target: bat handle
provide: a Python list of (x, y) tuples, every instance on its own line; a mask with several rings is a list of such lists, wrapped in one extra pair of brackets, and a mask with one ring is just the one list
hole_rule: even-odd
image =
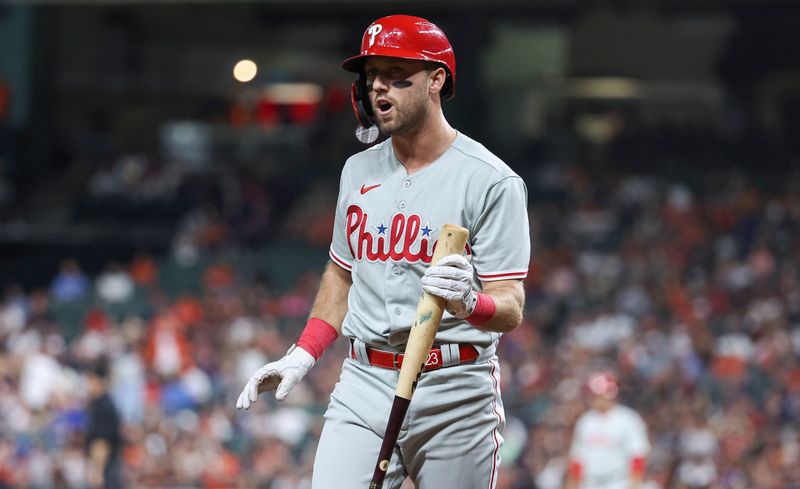
[(395, 396), (384, 437), (379, 453), (378, 459), (369, 488), (370, 489), (381, 489), (388, 469), (390, 460), (396, 444), (402, 424), (409, 406), (410, 400), (399, 396)]

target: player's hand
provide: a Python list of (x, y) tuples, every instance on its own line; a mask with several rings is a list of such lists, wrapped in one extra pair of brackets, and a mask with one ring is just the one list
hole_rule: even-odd
[(473, 287), (473, 269), (469, 261), (462, 255), (452, 254), (444, 257), (437, 263), (427, 269), (421, 280), (424, 291), (444, 299), (446, 303), (446, 310), (453, 316), (460, 319), (468, 317), (474, 310), (477, 300), (477, 293)]
[(302, 348), (293, 345), (282, 359), (267, 364), (257, 370), (249, 380), (237, 400), (236, 407), (240, 409), (249, 409), (256, 401), (260, 393), (277, 389), (275, 397), (279, 401), (283, 401), (291, 390), (308, 372), (315, 362), (314, 357)]

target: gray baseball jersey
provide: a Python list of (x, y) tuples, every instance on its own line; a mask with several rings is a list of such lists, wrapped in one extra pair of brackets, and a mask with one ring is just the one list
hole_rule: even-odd
[[(530, 250), (525, 183), (504, 163), (478, 143), (459, 133), (455, 141), (436, 162), (410, 176), (395, 156), (390, 139), (350, 158), (342, 171), (330, 257), (335, 263), (351, 272), (353, 283), (348, 296), (348, 311), (343, 324), (343, 335), (352, 338), (355, 352), (367, 345), (385, 349), (401, 349), (406, 341), (422, 289), (420, 279), (431, 260), (435, 243), (444, 223), (461, 225), (471, 232), (465, 252), (471, 256), (476, 289), (486, 281), (521, 279), (527, 275)], [(435, 340), (438, 344), (473, 343), (482, 351), (477, 361), (423, 373), (403, 424), (384, 485), (385, 489), (398, 489), (407, 475), (413, 479), (417, 487), (495, 488), (505, 418), (500, 392), (500, 373), (495, 351), (499, 334), (482, 331), (445, 313)], [(398, 371), (367, 365), (363, 355), (345, 359), (340, 379), (332, 394), (315, 460), (312, 489), (349, 489), (368, 486), (397, 386)]]
[[(422, 290), (420, 279), (431, 260), (434, 245), (443, 224), (450, 223), (465, 227), (470, 233), (466, 252), (471, 258), (475, 273), (475, 287), (479, 290), (483, 282), (526, 278), (528, 270), (530, 251), (526, 188), (521, 178), (481, 144), (460, 133), (454, 142), (436, 162), (410, 176), (395, 156), (390, 140), (350, 157), (342, 172), (330, 256), (333, 261), (352, 273), (353, 284), (348, 297), (348, 312), (343, 324), (343, 335), (377, 346), (384, 345), (399, 346), (405, 343)], [(499, 337), (498, 333), (484, 332), (445, 313), (435, 340), (440, 343), (472, 343), (486, 347), (492, 346)]]

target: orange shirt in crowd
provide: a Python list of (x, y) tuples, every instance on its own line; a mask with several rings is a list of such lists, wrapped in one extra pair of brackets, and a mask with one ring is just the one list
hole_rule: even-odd
[(130, 270), (129, 272), (134, 282), (138, 285), (149, 285), (155, 282), (158, 276), (158, 269), (152, 257), (145, 255), (141, 255), (136, 257), (135, 257), (130, 266)]

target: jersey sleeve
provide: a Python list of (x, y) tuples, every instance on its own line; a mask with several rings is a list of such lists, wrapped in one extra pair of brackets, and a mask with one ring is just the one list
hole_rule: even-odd
[(527, 278), (530, 257), (530, 236), (527, 209), (527, 190), (522, 179), (517, 176), (510, 176), (500, 180), (489, 188), (483, 207), (477, 218), (472, 230), (471, 249), (473, 257), (473, 265), (480, 281), (484, 282)]
[(346, 198), (347, 192), (345, 180), (345, 168), (340, 179), (339, 191), (335, 213), (332, 241), (329, 250), (329, 255), (332, 261), (349, 272), (352, 271), (352, 267), (353, 257), (347, 239), (345, 227), (346, 213)]

